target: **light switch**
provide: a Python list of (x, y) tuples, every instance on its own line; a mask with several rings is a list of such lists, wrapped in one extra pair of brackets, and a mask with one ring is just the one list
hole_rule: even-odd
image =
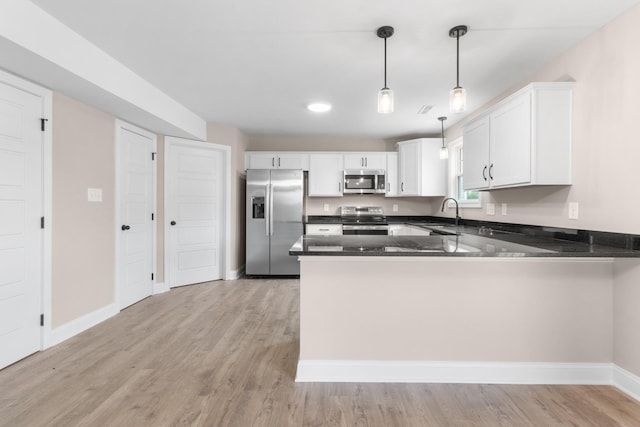
[(329, 212), (329, 204), (326, 204), (326, 202), (323, 206), (324, 213), (325, 212)]
[(87, 193), (87, 200), (90, 202), (102, 202), (102, 189), (100, 188), (88, 188)]
[(502, 215), (507, 215), (507, 203), (502, 203), (501, 206), (501, 211)]
[(495, 204), (493, 203), (487, 203), (486, 206), (486, 214), (489, 215), (495, 215)]
[(398, 206), (397, 204), (393, 204), (392, 207), (392, 211), (394, 212), (398, 212)]

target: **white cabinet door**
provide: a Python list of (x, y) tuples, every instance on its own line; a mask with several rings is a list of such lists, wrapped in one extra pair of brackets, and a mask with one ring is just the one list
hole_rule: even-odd
[(464, 160), (463, 183), (465, 191), (474, 190), (485, 189), (489, 187), (489, 176), (490, 132), (490, 117), (487, 116), (468, 125), (464, 130)]
[(344, 155), (344, 169), (357, 169), (380, 170), (384, 170), (386, 167), (386, 153), (377, 153), (370, 152), (366, 153), (350, 153)]
[(386, 173), (385, 180), (386, 178), (385, 186), (386, 190), (385, 197), (395, 197), (399, 196), (399, 189), (398, 162), (398, 154), (394, 152), (395, 153), (387, 153), (387, 158)]
[(418, 196), (420, 190), (419, 185), (421, 177), (420, 174), (420, 146), (418, 141), (413, 142), (398, 143), (398, 166), (400, 190), (399, 192), (401, 196)]
[(280, 169), (294, 169), (309, 170), (309, 154), (302, 153), (296, 152), (282, 152), (277, 154), (276, 166)]
[(277, 154), (273, 152), (252, 152), (250, 153), (246, 153), (245, 165), (245, 169), (273, 169), (277, 167), (276, 162)]
[(507, 103), (491, 114), (491, 157), (490, 174), (492, 178), (491, 187), (519, 185), (531, 182), (531, 92), (526, 92)]
[(322, 196), (341, 197), (343, 188), (343, 153), (332, 153), (330, 154), (311, 154), (309, 159), (308, 196)]
[(342, 235), (342, 224), (306, 224), (306, 235)]

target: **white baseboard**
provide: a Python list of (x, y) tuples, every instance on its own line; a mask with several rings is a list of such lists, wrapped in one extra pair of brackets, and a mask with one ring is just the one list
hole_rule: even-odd
[(616, 365), (612, 365), (612, 373), (613, 385), (630, 396), (636, 400), (640, 401), (640, 377), (633, 374)]
[(52, 330), (49, 342), (48, 341), (49, 347), (60, 343), (86, 330), (119, 313), (119, 310), (116, 303), (114, 303), (109, 305), (62, 325)]
[(171, 289), (164, 283), (166, 282), (162, 282), (158, 283), (154, 283), (153, 288), (153, 295), (159, 294), (162, 293), (167, 292)]
[(420, 383), (479, 383), (502, 384), (611, 384), (611, 363), (531, 363), (463, 362), (401, 361), (325, 360), (299, 360), (295, 382), (379, 382)]

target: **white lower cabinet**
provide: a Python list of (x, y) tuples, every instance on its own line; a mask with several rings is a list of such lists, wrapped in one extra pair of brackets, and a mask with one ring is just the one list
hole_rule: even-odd
[(343, 235), (342, 228), (342, 224), (306, 224), (306, 235)]
[(389, 235), (398, 236), (415, 236), (422, 235), (427, 236), (431, 235), (431, 232), (421, 227), (407, 224), (389, 224)]
[(309, 163), (308, 186), (308, 196), (313, 197), (342, 197), (343, 191), (342, 187), (344, 178), (343, 153), (314, 154), (310, 154)]

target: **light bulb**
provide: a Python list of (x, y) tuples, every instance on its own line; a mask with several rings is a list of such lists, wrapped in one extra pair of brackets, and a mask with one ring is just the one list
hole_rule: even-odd
[(440, 148), (440, 159), (448, 159), (448, 149), (444, 146)]
[(394, 104), (393, 93), (392, 89), (384, 88), (378, 92), (378, 112), (383, 114), (392, 113), (394, 109)]
[(466, 90), (461, 87), (456, 87), (450, 91), (450, 112), (458, 113), (466, 110)]

